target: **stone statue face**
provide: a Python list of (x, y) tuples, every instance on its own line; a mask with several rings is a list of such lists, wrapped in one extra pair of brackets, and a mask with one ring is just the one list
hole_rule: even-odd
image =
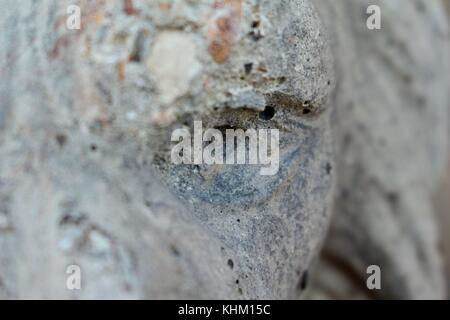
[[(95, 279), (87, 282), (85, 294), (89, 296), (89, 283), (101, 283), (117, 291), (116, 279), (121, 279), (137, 291), (150, 298), (269, 298), (295, 297), (307, 284), (308, 267), (322, 239), (329, 220), (333, 161), (331, 148), (329, 96), (334, 85), (333, 64), (323, 29), (313, 6), (306, 0), (284, 1), (218, 0), (197, 2), (173, 1), (171, 5), (150, 1), (138, 1), (111, 20), (107, 18), (123, 8), (115, 2), (104, 3), (101, 9), (104, 21), (98, 18), (79, 35), (76, 59), (89, 72), (75, 71), (76, 80), (91, 84), (81, 96), (78, 108), (85, 111), (80, 122), (95, 133), (100, 131), (105, 144), (99, 147), (110, 150), (111, 168), (121, 164), (122, 171), (112, 180), (121, 182), (117, 188), (128, 194), (126, 201), (116, 196), (116, 192), (106, 193), (95, 184), (86, 187), (86, 212), (98, 211), (100, 206), (107, 208), (102, 224), (109, 247), (119, 269), (111, 268), (118, 276), (107, 278), (99, 270), (105, 261), (81, 250), (78, 257), (84, 261), (85, 273)], [(174, 164), (171, 160), (171, 134), (177, 129), (184, 128), (193, 134), (194, 121), (201, 121), (204, 129), (279, 130), (279, 166), (273, 175), (260, 175), (261, 165), (244, 164), (236, 165)], [(65, 216), (61, 243), (71, 240), (68, 225), (77, 230), (89, 222)], [(90, 243), (79, 248), (105, 247), (88, 237)]]
[[(308, 271), (328, 225), (334, 171), (339, 173), (334, 209), (337, 213), (324, 252), (324, 266), (313, 267), (322, 282), (316, 287), (347, 298), (356, 273), (365, 277), (367, 264), (383, 267), (383, 290), (375, 294), (385, 298), (416, 298), (445, 297), (445, 284), (430, 194), (446, 161), (448, 94), (447, 58), (449, 49), (446, 19), (438, 1), (387, 1), (233, 0), (95, 0), (48, 0), (44, 1), (8, 1), (0, 15), (0, 204), (0, 298), (215, 298), (295, 298), (308, 285)], [(214, 137), (215, 155), (228, 156), (242, 149), (221, 136), (235, 130), (257, 133), (257, 151), (264, 150), (259, 133), (270, 130), (272, 170), (268, 175), (258, 153), (259, 163), (223, 164), (205, 162), (181, 163), (172, 156), (189, 158), (187, 149), (175, 151), (180, 142), (175, 134), (194, 135), (194, 157), (212, 145), (196, 140), (198, 125)], [(383, 8), (384, 30), (367, 30), (364, 11), (377, 3)], [(333, 64), (339, 70), (339, 87), (332, 99), (338, 110), (334, 115), (329, 100), (334, 84)], [(332, 33), (334, 64), (316, 8)], [(332, 135), (336, 136), (338, 169), (333, 163)], [(70, 28), (72, 18), (81, 25)], [(328, 276), (320, 277), (323, 267)]]
[[(185, 267), (186, 261), (180, 262), (195, 251), (197, 257), (189, 265), (199, 273), (198, 285), (211, 292), (216, 285), (230, 290), (228, 297), (294, 297), (304, 286), (307, 279), (307, 268), (327, 226), (333, 161), (330, 145), (328, 96), (333, 84), (332, 62), (320, 22), (312, 6), (306, 1), (264, 2), (228, 0), (206, 3), (190, 9), (196, 18), (197, 27), (174, 31), (166, 26), (160, 27), (153, 34), (145, 62), (155, 85), (154, 101), (157, 119), (174, 118), (160, 125), (159, 132), (150, 138), (156, 151), (153, 160), (156, 175), (161, 182), (158, 188), (163, 188), (171, 198), (167, 203), (177, 202), (175, 211), (196, 231), (203, 242), (190, 242), (191, 235), (179, 234), (172, 239), (185, 247), (173, 262)], [(225, 133), (227, 129), (279, 129), (279, 170), (274, 175), (260, 175), (261, 165), (173, 164), (170, 157), (170, 134), (178, 128), (184, 128), (194, 136), (194, 121), (202, 121), (203, 130), (213, 128)], [(152, 207), (156, 214), (164, 215), (165, 208)], [(166, 275), (164, 281), (173, 281), (172, 275)], [(206, 274), (211, 276), (209, 280), (202, 279)]]

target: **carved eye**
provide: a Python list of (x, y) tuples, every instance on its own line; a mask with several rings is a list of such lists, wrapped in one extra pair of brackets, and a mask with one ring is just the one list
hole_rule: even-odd
[[(302, 111), (294, 107), (267, 105), (262, 112), (246, 108), (232, 109), (223, 109), (200, 119), (203, 131), (199, 134), (203, 136), (210, 128), (221, 134), (223, 161), (221, 164), (209, 164), (194, 161), (195, 157), (193, 148), (186, 152), (183, 148), (179, 157), (190, 156), (191, 162), (174, 164), (167, 149), (161, 150), (157, 155), (156, 166), (163, 176), (169, 187), (178, 197), (190, 203), (197, 204), (225, 205), (226, 206), (261, 203), (269, 200), (280, 186), (288, 180), (293, 171), (304, 168), (303, 174), (308, 174), (307, 166), (314, 155), (316, 146), (321, 137), (321, 122), (312, 123), (307, 119)], [(261, 132), (267, 133), (267, 138), (271, 135), (270, 130), (278, 131), (277, 159), (270, 159), (277, 162), (277, 167), (274, 175), (261, 175), (261, 168), (265, 167), (259, 162), (251, 162), (251, 152), (255, 149), (259, 158), (262, 146), (258, 144)], [(239, 131), (244, 134), (244, 140), (233, 139), (233, 146), (231, 150), (235, 157), (242, 145), (245, 155), (245, 163), (227, 163), (227, 154), (230, 150), (228, 144), (227, 135), (230, 131), (235, 133)], [(194, 147), (197, 126), (193, 120), (185, 123), (184, 129), (189, 133), (188, 144)], [(269, 145), (263, 146), (268, 149), (268, 155), (275, 155), (274, 147), (268, 139)], [(201, 152), (204, 152), (213, 140), (202, 141)], [(172, 143), (172, 147), (181, 143), (179, 139)], [(257, 146), (251, 145), (256, 140)]]

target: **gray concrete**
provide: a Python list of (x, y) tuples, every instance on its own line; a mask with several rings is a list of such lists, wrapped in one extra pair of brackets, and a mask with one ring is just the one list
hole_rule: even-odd
[[(320, 251), (334, 210), (335, 218), (326, 247), (359, 271), (368, 263), (382, 263), (386, 288), (379, 294), (383, 297), (440, 297), (444, 296), (433, 214), (428, 198), (445, 162), (448, 74), (447, 70), (448, 42), (446, 21), (436, 1), (396, 0), (383, 5), (384, 16), (382, 32), (369, 33), (365, 28), (364, 1), (257, 0), (175, 1), (170, 6), (158, 1), (81, 1), (83, 30), (68, 30), (65, 26), (68, 1), (52, 0), (0, 0), (0, 167), (0, 298), (299, 298), (314, 274), (320, 275), (320, 267), (312, 263)], [(175, 166), (170, 163), (171, 130), (184, 126), (190, 129), (197, 118), (210, 128), (278, 128), (280, 132), (280, 170), (277, 176), (260, 176), (255, 166)], [(83, 290), (67, 291), (65, 267), (74, 263), (82, 266)], [(332, 296), (320, 276), (313, 284), (313, 296)], [(269, 120), (262, 114), (266, 105), (275, 108), (275, 116)]]

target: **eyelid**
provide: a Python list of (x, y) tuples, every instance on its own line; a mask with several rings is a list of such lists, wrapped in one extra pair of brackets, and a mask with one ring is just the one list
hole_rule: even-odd
[(230, 108), (235, 109), (243, 108), (250, 109), (257, 111), (264, 111), (267, 104), (265, 95), (262, 94), (255, 90), (246, 90), (242, 91), (239, 91), (233, 94), (231, 98), (226, 102), (226, 107)]

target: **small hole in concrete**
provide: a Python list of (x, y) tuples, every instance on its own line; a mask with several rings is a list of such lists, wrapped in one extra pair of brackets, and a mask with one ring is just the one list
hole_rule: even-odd
[(174, 256), (180, 256), (181, 254), (177, 247), (176, 246), (172, 244), (171, 246), (170, 244), (170, 249), (171, 251)]
[(67, 140), (67, 137), (63, 134), (59, 134), (55, 136), (56, 140), (60, 147), (64, 146)]
[(286, 82), (287, 78), (283, 76), (281, 77), (279, 77), (278, 80), (279, 84), (282, 84)]
[(244, 67), (246, 75), (249, 75), (252, 71), (253, 67), (253, 63), (248, 63), (244, 64)]
[(258, 20), (256, 20), (252, 22), (251, 27), (254, 28), (258, 28), (260, 25), (260, 21)]
[(273, 118), (275, 114), (275, 109), (271, 106), (266, 106), (264, 110), (265, 111), (260, 112), (259, 115), (260, 119), (267, 120), (269, 120)]

